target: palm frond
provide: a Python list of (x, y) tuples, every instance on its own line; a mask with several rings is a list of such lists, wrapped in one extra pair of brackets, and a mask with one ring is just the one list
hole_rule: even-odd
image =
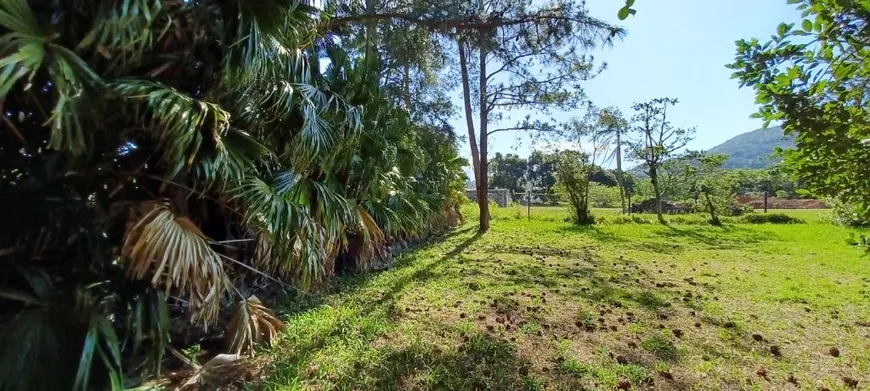
[(160, 147), (176, 173), (191, 165), (206, 146), (216, 147), (229, 128), (230, 114), (214, 103), (197, 100), (170, 87), (154, 82), (138, 80), (120, 80), (110, 84), (109, 88), (128, 102), (132, 102), (136, 114), (144, 123), (149, 118), (154, 122), (157, 138), (160, 142)]
[(205, 389), (226, 389), (227, 386), (238, 383), (240, 379), (244, 379), (254, 372), (255, 368), (252, 362), (240, 355), (228, 354), (219, 354), (197, 369), (179, 388), (180, 391), (195, 391)]
[(0, 54), (3, 58), (0, 62), (0, 99), (4, 99), (17, 82), (29, 74), (27, 83), (20, 88), (26, 92), (32, 88), (30, 81), (39, 70), (46, 68), (51, 78), (56, 102), (50, 114), (51, 132), (50, 148), (69, 151), (78, 154), (83, 153), (87, 146), (82, 117), (87, 108), (82, 102), (96, 90), (101, 88), (102, 82), (99, 76), (73, 52), (62, 46), (51, 42), (52, 33), (41, 29), (30, 7), (25, 0), (3, 0), (0, 4), (0, 25), (9, 30), (0, 39)]
[(278, 319), (272, 311), (263, 305), (261, 301), (255, 295), (239, 301), (226, 331), (226, 339), (229, 353), (243, 355), (251, 355), (258, 344), (270, 344), (285, 327), (284, 323)]
[(214, 151), (207, 153), (197, 160), (194, 170), (198, 175), (209, 183), (218, 182), (219, 178), (222, 182), (233, 181), (240, 181), (255, 168), (258, 163), (269, 160), (271, 154), (270, 150), (247, 132), (231, 127), (227, 132), (218, 142)]
[[(114, 65), (109, 69), (128, 69), (139, 64), (143, 56), (153, 43), (155, 34), (162, 32), (153, 30), (163, 8), (161, 0), (128, 0), (121, 2), (102, 2), (96, 18), (99, 22), (78, 42), (78, 49), (91, 48), (98, 50), (103, 56), (111, 59)], [(162, 29), (163, 33), (171, 26), (166, 17), (167, 22)]]
[(291, 170), (283, 170), (274, 174), (270, 184), (259, 178), (247, 179), (235, 192), (234, 199), (241, 203), (245, 211), (245, 221), (257, 231), (260, 242), (257, 255), (270, 257), (266, 259), (260, 258), (253, 263), (287, 276), (297, 276), (305, 287), (323, 276), (325, 272), (324, 264), (329, 261), (329, 254), (333, 253), (344, 231), (353, 218), (353, 210), (348, 201), (329, 185), (303, 176)]
[(362, 205), (357, 205), (356, 210), (359, 217), (359, 226), (358, 233), (361, 239), (360, 247), (357, 251), (356, 258), (358, 270), (367, 270), (375, 260), (386, 255), (386, 249), (384, 243), (386, 239), (385, 235), (375, 220)]
[(95, 356), (100, 359), (108, 374), (110, 389), (114, 391), (119, 391), (123, 390), (121, 355), (119, 345), (119, 341), (111, 322), (96, 309), (95, 299), (85, 291), (77, 291), (73, 313), (84, 316), (88, 319), (88, 323), (73, 389), (85, 391), (93, 388), (90, 378)]
[(219, 313), (221, 300), (228, 288), (228, 282), (220, 256), (208, 245), (208, 239), (193, 222), (185, 217), (176, 217), (165, 204), (157, 203), (126, 233), (122, 253), (129, 261), (129, 277), (136, 279), (143, 279), (149, 276), (152, 285), (165, 290), (166, 294), (173, 292), (183, 292), (187, 294), (192, 312), (192, 321), (200, 322), (206, 327), (215, 322)]

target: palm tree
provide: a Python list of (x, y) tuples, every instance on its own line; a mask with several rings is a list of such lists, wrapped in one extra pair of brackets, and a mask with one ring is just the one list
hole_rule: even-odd
[(613, 144), (613, 152), (609, 159), (615, 159), (617, 180), (620, 193), (621, 205), (623, 213), (626, 211), (626, 191), (625, 186), (626, 180), (622, 168), (622, 137), (628, 129), (628, 122), (618, 108), (614, 107), (609, 107), (598, 110), (598, 130), (602, 136), (608, 138)]
[[(316, 9), (292, 0), (228, 1), (141, 0), (120, 2), (104, 0), (0, 0), (0, 101), (3, 123), (0, 139), (0, 187), (6, 224), (0, 229), (0, 349), (0, 389), (124, 388), (143, 363), (158, 371), (170, 339), (170, 322), (189, 321), (209, 331), (226, 326), (229, 351), (248, 354), (255, 343), (268, 343), (282, 324), (254, 295), (253, 276), (298, 289), (311, 289), (332, 275), (335, 259), (349, 254), (361, 268), (388, 256), (385, 247), (392, 240), (425, 236), (434, 230), (455, 224), (461, 168), (456, 161), (455, 141), (440, 148), (420, 146), (419, 139), (433, 136), (430, 128), (412, 123), (378, 79), (378, 59), (351, 55), (317, 34), (320, 15)], [(325, 47), (332, 64), (321, 74), (318, 62)], [(234, 312), (228, 325), (219, 322), (224, 311)]]

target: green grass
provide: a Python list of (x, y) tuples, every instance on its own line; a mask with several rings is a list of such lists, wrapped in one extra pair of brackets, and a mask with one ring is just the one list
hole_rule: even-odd
[[(564, 221), (568, 211), (561, 208), (532, 208), (530, 222), (524, 208), (493, 209), (492, 231), (481, 236), (475, 234), (474, 209), (466, 210), (467, 224), (442, 239), (403, 254), (391, 271), (339, 278), (326, 292), (289, 301), (279, 310), (288, 321), (288, 332), (263, 355), (269, 359), (264, 380), (254, 387), (272, 390), (471, 390), (610, 390), (627, 381), (633, 389), (790, 389), (789, 375), (804, 389), (846, 390), (843, 377), (859, 380), (859, 390), (870, 386), (870, 260), (844, 242), (853, 230), (824, 224), (818, 211), (785, 211), (807, 224), (746, 224), (727, 218), (725, 227), (706, 226), (704, 216), (677, 216), (673, 225), (620, 223), (616, 210), (595, 210), (603, 224), (579, 228)], [(841, 351), (837, 359), (828, 353), (832, 346)], [(766, 370), (766, 379), (756, 375), (761, 366)]]

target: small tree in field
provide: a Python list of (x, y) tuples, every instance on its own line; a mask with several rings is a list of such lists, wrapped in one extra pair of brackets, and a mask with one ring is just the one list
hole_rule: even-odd
[(731, 187), (730, 181), (724, 173), (723, 167), (728, 158), (728, 155), (718, 154), (701, 156), (696, 159), (701, 163), (699, 167), (689, 165), (685, 168), (689, 174), (685, 176), (690, 178), (690, 185), (699, 201), (703, 203), (707, 212), (711, 218), (711, 224), (718, 226), (721, 225), (720, 215), (726, 212), (732, 200)]
[(589, 210), (589, 189), (590, 177), (593, 170), (593, 166), (589, 161), (589, 155), (585, 153), (571, 150), (559, 152), (556, 156), (556, 172), (557, 187), (566, 193), (573, 216), (572, 217), (576, 224), (591, 224), (594, 222)]
[(678, 154), (692, 138), (695, 131), (693, 128), (676, 128), (667, 119), (667, 108), (676, 104), (679, 100), (672, 98), (657, 98), (650, 101), (634, 104), (633, 108), (636, 113), (632, 118), (631, 137), (625, 142), (631, 158), (642, 163), (646, 169), (652, 183), (657, 215), (660, 223), (666, 224), (661, 211), (662, 191), (659, 180), (659, 171), (664, 163)]

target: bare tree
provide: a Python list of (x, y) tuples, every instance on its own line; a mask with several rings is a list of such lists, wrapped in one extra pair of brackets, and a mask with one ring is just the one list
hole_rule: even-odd
[(667, 119), (667, 108), (677, 104), (678, 100), (674, 98), (657, 98), (647, 102), (633, 104), (635, 114), (632, 118), (633, 127), (629, 130), (633, 135), (625, 143), (632, 159), (641, 162), (650, 178), (653, 187), (658, 219), (660, 223), (666, 224), (662, 214), (661, 204), (662, 200), (662, 189), (659, 180), (659, 171), (664, 163), (675, 156), (692, 140), (695, 128), (675, 128)]

